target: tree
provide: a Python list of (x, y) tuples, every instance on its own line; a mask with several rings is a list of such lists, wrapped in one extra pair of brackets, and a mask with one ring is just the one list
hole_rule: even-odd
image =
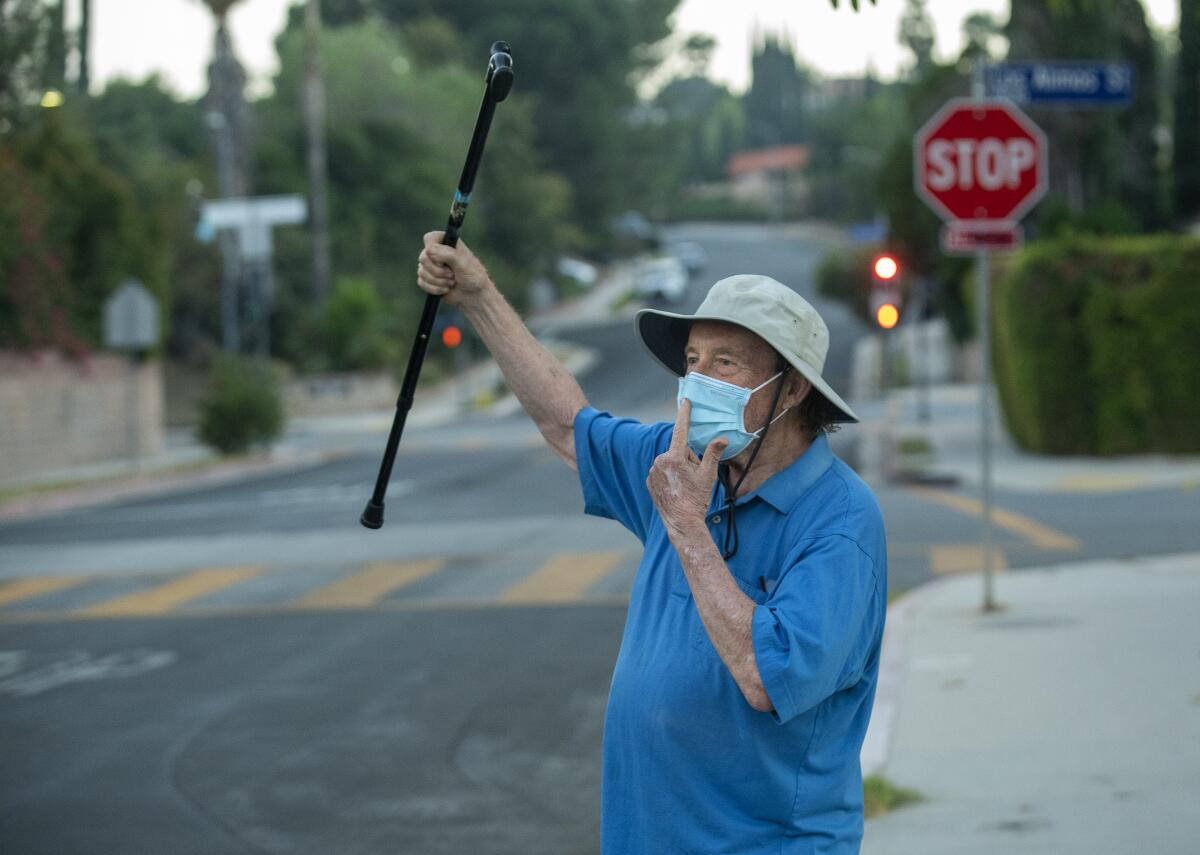
[[(332, 252), (339, 261), (339, 280), (371, 281), (386, 308), (390, 335), (403, 341), (415, 327), (423, 298), (412, 284), (412, 265), (425, 231), (442, 227), (478, 110), (482, 89), (478, 67), (466, 68), (454, 57), (421, 56), (408, 45), (427, 42), (377, 19), (322, 30), (320, 46), (328, 113), (327, 133)], [(575, 237), (569, 219), (570, 191), (562, 178), (546, 171), (534, 144), (533, 105), (528, 94), (515, 90), (497, 111), (466, 226), (465, 239), (488, 258), (494, 277), (516, 305), (523, 304), (527, 282), (549, 264)], [(303, 131), (294, 107), (304, 81), (304, 35), (299, 21), (276, 40), (281, 61), (272, 96), (256, 105), (263, 127), (257, 150), (258, 176), (263, 193), (295, 192), (306, 183)], [(318, 323), (312, 316), (308, 274), (309, 244), (282, 234), (277, 244), (279, 325), (274, 336), (286, 358), (313, 365)], [(425, 19), (414, 23), (421, 35), (442, 33)]]
[(460, 37), (460, 53), (452, 59), (466, 66), (477, 79), (486, 48), (497, 38), (512, 38), (517, 70), (516, 91), (530, 99), (536, 146), (549, 170), (567, 177), (571, 190), (571, 217), (591, 240), (601, 244), (612, 216), (627, 206), (628, 199), (640, 191), (629, 170), (630, 148), (643, 133), (633, 127), (636, 102), (634, 83), (659, 60), (653, 47), (670, 34), (669, 16), (680, 0), (573, 0), (568, 4), (549, 0), (509, 0), (503, 4), (482, 0), (436, 3), (431, 0), (343, 0), (327, 9), (330, 28), (365, 19), (374, 12), (401, 29), (431, 17), (443, 18)]
[(37, 0), (0, 0), (0, 119), (13, 126), (47, 88), (46, 69), (50, 65), (50, 47), (53, 19), (49, 8)]
[(741, 148), (745, 122), (741, 101), (726, 88), (700, 75), (673, 79), (657, 95), (653, 104), (664, 112), (682, 140), (680, 144), (671, 147), (674, 152), (684, 151), (679, 175), (682, 182), (710, 181), (722, 178), (729, 158)]
[(915, 74), (922, 77), (932, 65), (932, 53), (935, 37), (932, 21), (927, 12), (925, 0), (907, 0), (905, 10), (900, 20), (899, 41), (913, 53), (915, 61)]
[(1174, 217), (1177, 224), (1186, 225), (1200, 218), (1200, 0), (1180, 0), (1179, 52), (1177, 70), (1174, 127), (1173, 176)]
[(992, 52), (991, 45), (996, 39), (1003, 36), (1004, 27), (994, 16), (986, 12), (973, 12), (965, 17), (962, 24), (962, 30), (966, 43), (963, 53), (963, 58), (973, 61), (981, 59), (986, 61), (992, 59)]
[[(1113, 60), (1130, 62), (1134, 67), (1136, 91), (1130, 108), (1120, 111), (1029, 111), (1046, 132), (1050, 142), (1051, 192), (1076, 217), (1101, 205), (1124, 207), (1128, 218), (1145, 230), (1162, 222), (1156, 191), (1154, 128), (1157, 122), (1155, 55), (1154, 44), (1140, 0), (1012, 0), (1010, 19), (1006, 29), (1010, 44), (1009, 59)], [(1052, 204), (1040, 206), (1042, 215), (1056, 207)]]
[(811, 74), (798, 66), (792, 48), (785, 37), (767, 34), (756, 46), (751, 59), (752, 69), (751, 84), (742, 101), (747, 123), (746, 144), (752, 148), (804, 142), (807, 130), (804, 124), (804, 100), (811, 83)]

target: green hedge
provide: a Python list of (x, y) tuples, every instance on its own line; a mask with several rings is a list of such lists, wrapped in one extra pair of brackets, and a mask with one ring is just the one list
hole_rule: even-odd
[(1078, 235), (1032, 244), (996, 282), (992, 295), (996, 381), (1005, 418), (1013, 438), (1024, 448), (1042, 453), (1111, 455), (1141, 452), (1200, 453), (1200, 240), (1171, 236), (1113, 238)]

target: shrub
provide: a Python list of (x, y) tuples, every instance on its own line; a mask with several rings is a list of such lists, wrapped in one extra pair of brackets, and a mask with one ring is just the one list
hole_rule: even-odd
[(325, 306), (321, 322), (323, 343), (329, 366), (335, 370), (348, 371), (382, 369), (395, 361), (394, 344), (388, 328), (389, 310), (370, 280), (365, 278), (346, 277), (339, 279)]
[(1200, 267), (1200, 240), (1169, 236), (1109, 238), (1076, 235), (1032, 245), (996, 284), (993, 293), (996, 378), (1005, 419), (1016, 442), (1027, 449), (1049, 453), (1108, 455), (1152, 451), (1181, 453), (1200, 451), (1200, 332), (1200, 291), (1193, 280)]
[(284, 425), (284, 413), (281, 391), (272, 366), (264, 360), (223, 356), (214, 363), (207, 391), (200, 403), (200, 422), (198, 431), (201, 440), (223, 454), (243, 453), (255, 445), (267, 444), (281, 435)]

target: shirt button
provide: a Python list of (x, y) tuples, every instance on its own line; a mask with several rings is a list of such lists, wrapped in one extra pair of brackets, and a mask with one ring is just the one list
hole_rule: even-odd
[(720, 523), (722, 519), (720, 515), (714, 515), (712, 518), (712, 523), (714, 524), (718, 524)]

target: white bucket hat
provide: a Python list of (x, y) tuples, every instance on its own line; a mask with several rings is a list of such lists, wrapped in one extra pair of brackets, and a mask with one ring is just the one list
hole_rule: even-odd
[(826, 324), (811, 304), (793, 290), (773, 279), (762, 275), (740, 274), (716, 282), (693, 316), (643, 308), (636, 315), (637, 330), (645, 347), (658, 362), (679, 377), (686, 373), (685, 352), (691, 324), (699, 320), (719, 321), (738, 325), (760, 336), (810, 382), (815, 389), (840, 411), (839, 422), (857, 422), (858, 418), (852, 410), (821, 376), (829, 346), (829, 333)]

